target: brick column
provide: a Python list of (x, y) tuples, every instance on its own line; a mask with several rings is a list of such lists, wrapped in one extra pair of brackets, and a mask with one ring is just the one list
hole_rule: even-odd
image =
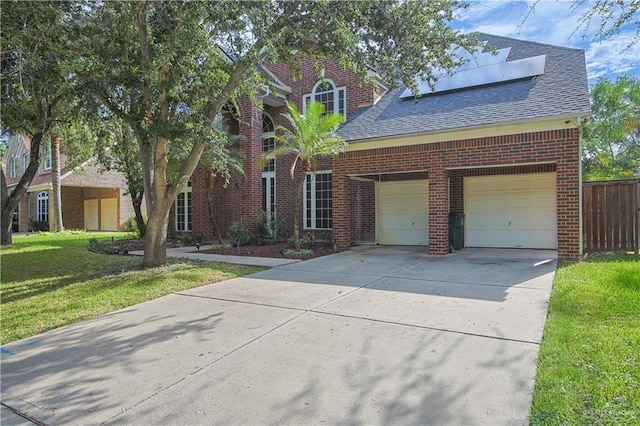
[(341, 168), (341, 162), (338, 156), (333, 162), (332, 181), (333, 211), (333, 238), (336, 243), (337, 249), (341, 251), (350, 248), (352, 241), (352, 233), (351, 192), (351, 181)]
[(445, 255), (449, 253), (448, 221), (449, 205), (447, 171), (443, 169), (434, 168), (429, 171), (428, 180), (429, 178), (429, 254)]
[(577, 259), (579, 256), (579, 219), (580, 213), (578, 171), (579, 163), (572, 158), (571, 160), (562, 160), (558, 162), (556, 167), (557, 191), (557, 201), (558, 257), (562, 259)]
[(239, 119), (239, 133), (247, 138), (239, 143), (244, 156), (245, 179), (240, 179), (239, 183), (240, 203), (240, 215), (250, 223), (253, 232), (255, 229), (255, 220), (256, 216), (262, 209), (262, 172), (256, 165), (262, 153), (262, 110), (256, 107), (249, 98), (245, 97), (240, 100), (241, 115)]

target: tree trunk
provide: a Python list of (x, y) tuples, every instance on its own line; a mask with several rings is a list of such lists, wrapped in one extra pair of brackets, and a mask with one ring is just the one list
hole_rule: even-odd
[(139, 238), (145, 238), (146, 232), (146, 224), (143, 216), (141, 207), (142, 201), (137, 199), (134, 200), (134, 198), (132, 195), (134, 214), (135, 212), (135, 217), (137, 228), (138, 228)]
[(301, 247), (300, 230), (300, 221), (303, 220), (302, 215), (303, 202), (304, 186), (306, 178), (306, 172), (299, 179), (296, 185), (296, 194), (294, 210), (294, 248), (299, 251)]
[(167, 257), (166, 251), (168, 220), (168, 216), (172, 202), (164, 201), (155, 205), (155, 211), (148, 211), (149, 218), (146, 227), (143, 262), (143, 267), (147, 268), (165, 265)]
[(146, 223), (143, 216), (142, 211), (142, 203), (145, 192), (136, 190), (137, 185), (131, 184), (132, 180), (130, 180), (128, 175), (127, 179), (128, 189), (134, 211), (136, 224), (138, 230), (139, 238), (144, 238), (146, 231)]
[(0, 166), (0, 183), (1, 201), (2, 209), (0, 219), (1, 228), (0, 235), (0, 245), (12, 245), (12, 218), (13, 212), (8, 204), (8, 191), (5, 178), (4, 169)]
[(53, 190), (52, 211), (53, 232), (61, 232), (64, 230), (62, 216), (61, 191), (61, 180), (60, 149), (60, 140), (55, 136), (51, 136), (51, 143), (52, 167), (52, 186)]

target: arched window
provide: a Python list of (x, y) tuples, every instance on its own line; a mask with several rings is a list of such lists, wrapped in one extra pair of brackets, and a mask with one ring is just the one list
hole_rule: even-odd
[(339, 113), (346, 117), (346, 87), (337, 87), (333, 81), (329, 79), (320, 79), (314, 86), (311, 93), (304, 95), (304, 109), (313, 100), (322, 103), (325, 108), (325, 114), (334, 113)]
[(49, 197), (47, 191), (43, 191), (37, 194), (37, 221), (49, 223)]
[[(262, 151), (265, 153), (275, 148), (275, 128), (274, 124), (272, 120), (267, 114), (263, 114), (262, 139), (263, 143), (263, 147)], [(275, 160), (271, 160), (264, 166), (263, 172), (275, 171)]]
[[(275, 160), (273, 159), (267, 162), (262, 172), (262, 192), (263, 198), (262, 206), (264, 211), (267, 212), (268, 217), (271, 219), (275, 213), (275, 182), (276, 178), (275, 169)], [(262, 138), (263, 144), (263, 152), (267, 152), (275, 148), (275, 127), (272, 119), (267, 114), (263, 114)]]

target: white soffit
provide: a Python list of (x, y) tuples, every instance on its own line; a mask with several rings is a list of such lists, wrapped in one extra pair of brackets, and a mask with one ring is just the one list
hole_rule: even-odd
[[(477, 52), (473, 54), (465, 52), (461, 55), (469, 60), (449, 75), (441, 69), (434, 73), (440, 77), (433, 91), (427, 82), (422, 80), (418, 82), (418, 88), (420, 95), (425, 95), (500, 83), (528, 78), (543, 74), (546, 62), (546, 55), (542, 55), (510, 61), (506, 61), (511, 48), (498, 49), (495, 54), (490, 52)], [(412, 91), (408, 88), (401, 93), (400, 98), (409, 98), (413, 97)]]

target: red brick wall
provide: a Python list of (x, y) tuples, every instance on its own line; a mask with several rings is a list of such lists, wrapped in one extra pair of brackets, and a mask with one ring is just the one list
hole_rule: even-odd
[[(561, 258), (577, 258), (579, 254), (578, 151), (578, 129), (572, 129), (461, 140), (406, 146), (364, 150), (345, 153), (334, 160), (334, 236), (340, 249), (346, 249), (353, 241), (353, 185), (349, 184), (347, 175), (360, 175), (419, 170), (428, 170), (429, 186), (429, 253), (444, 254), (448, 252), (448, 214), (451, 208), (463, 212), (462, 200), (454, 194), (461, 194), (462, 186), (455, 180), (461, 178), (461, 172), (446, 169), (465, 167), (504, 166), (521, 163), (554, 163), (557, 171), (558, 253)], [(453, 175), (454, 183), (449, 200), (449, 179)], [(470, 173), (499, 173), (495, 170), (475, 171)], [(547, 166), (541, 166), (538, 170), (546, 170)]]
[[(262, 210), (262, 170), (258, 169), (256, 164), (262, 152), (262, 111), (254, 106), (248, 98), (243, 98), (239, 103), (240, 110), (238, 120), (228, 120), (232, 133), (244, 135), (245, 139), (239, 143), (246, 176), (233, 178), (228, 186), (223, 188), (223, 178), (215, 178), (213, 187), (212, 196), (215, 207), (215, 217), (224, 238), (228, 238), (228, 230), (233, 222), (246, 218), (255, 230), (255, 219)], [(289, 238), (293, 233), (294, 217), (293, 213), (296, 189), (290, 174), (293, 156), (285, 156), (276, 160), (276, 213), (283, 221), (282, 238)], [(342, 70), (337, 62), (326, 59), (324, 77), (332, 80), (339, 87), (346, 86), (347, 108), (347, 117), (359, 107), (372, 104), (375, 93), (371, 86), (362, 85), (359, 75)], [(207, 188), (205, 169), (200, 165), (192, 175), (193, 205), (193, 231), (196, 236), (202, 235), (204, 243), (214, 240), (214, 230), (209, 220), (206, 202)], [(314, 86), (320, 78), (313, 68), (311, 61), (302, 60), (299, 65), (301, 79), (292, 78), (289, 68), (283, 64), (271, 64), (267, 66), (283, 83), (291, 87), (292, 92), (288, 99), (292, 101), (301, 109), (303, 96), (311, 92)], [(271, 118), (275, 125), (288, 126), (288, 121), (281, 115), (286, 112), (286, 107), (273, 107), (264, 105), (264, 110)], [(318, 159), (317, 171), (331, 170), (332, 158)], [(174, 212), (170, 216), (170, 229), (174, 228)], [(302, 179), (302, 172), (297, 168), (296, 179)], [(299, 217), (301, 231), (305, 233), (302, 222), (302, 217)], [(327, 234), (324, 230), (317, 234)]]
[(371, 243), (376, 241), (376, 221), (375, 198), (375, 181), (370, 181), (366, 182), (360, 181), (350, 180), (349, 184), (351, 188), (352, 197), (351, 202), (351, 210), (353, 213), (353, 226), (351, 239), (356, 243)]

